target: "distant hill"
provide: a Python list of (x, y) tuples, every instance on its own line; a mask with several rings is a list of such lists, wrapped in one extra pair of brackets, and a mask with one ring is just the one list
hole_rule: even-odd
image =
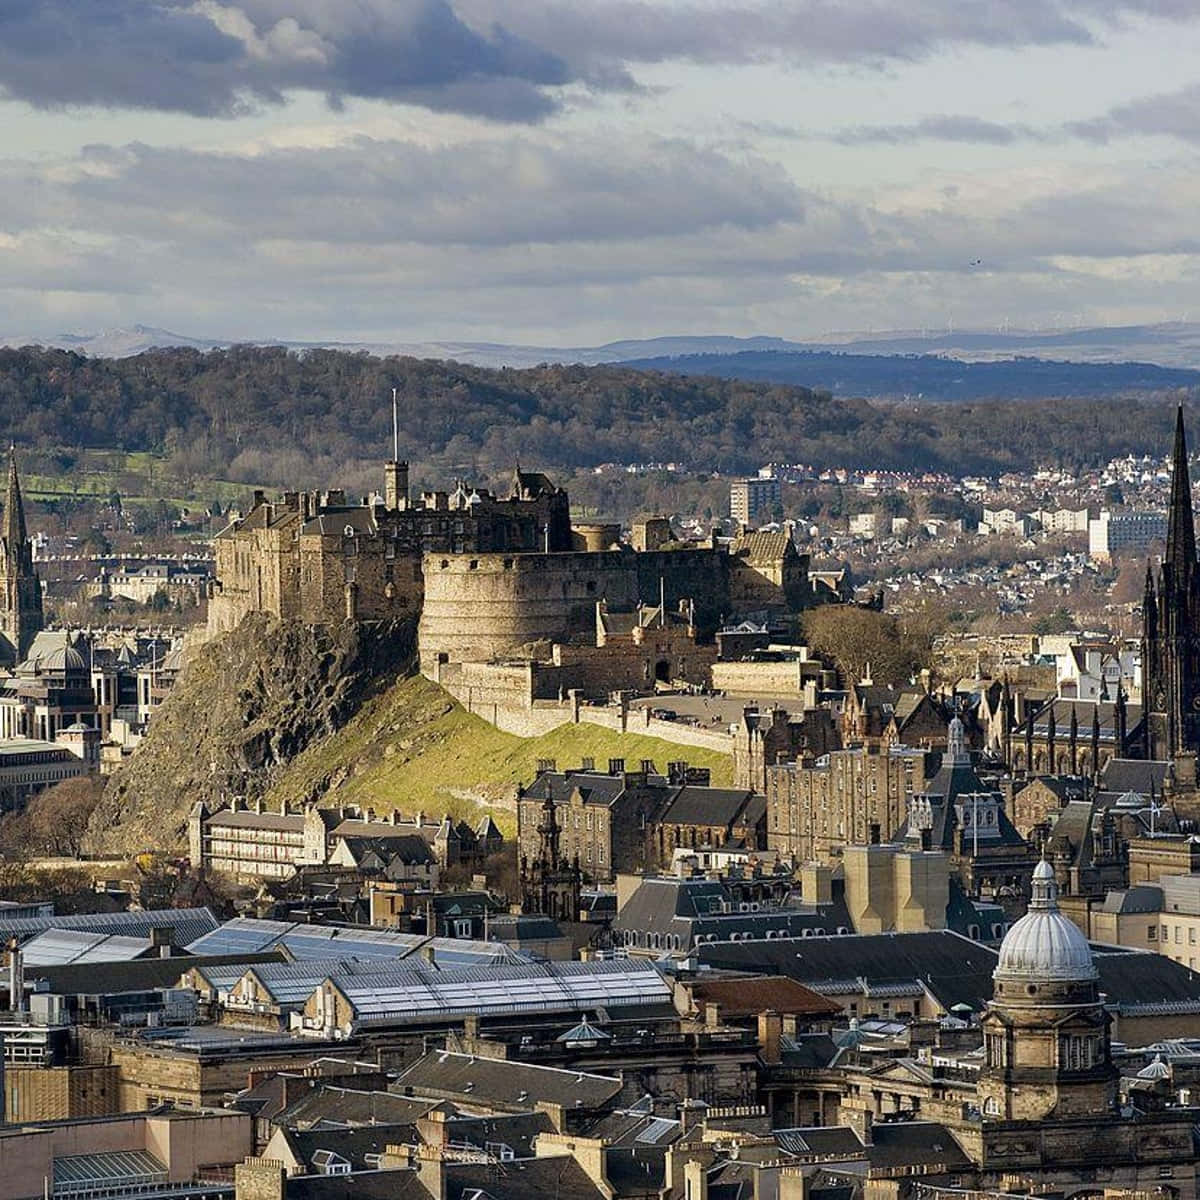
[[(717, 377), (718, 362), (703, 359), (702, 374), (685, 374), (676, 358), (666, 373), (618, 365), (490, 369), (456, 363), (335, 351), (243, 346), (204, 352), (193, 348), (155, 350), (123, 359), (102, 359), (57, 349), (0, 349), (0, 437), (16, 439), (29, 469), (47, 477), (71, 472), (80, 448), (146, 453), (166, 460), (163, 480), (217, 480), (308, 488), (343, 483), (377, 487), (379, 462), (391, 451), (390, 391), (396, 387), (401, 402), (400, 453), (413, 464), (413, 484), (444, 486), (459, 475), (503, 488), (515, 462), (535, 464), (561, 478), (609, 464), (678, 462), (690, 472), (743, 473), (770, 461), (899, 469), (992, 472), (1051, 463), (1072, 467), (1098, 464), (1119, 453), (1160, 453), (1169, 442), (1168, 397), (1189, 396), (1200, 375), (1132, 364), (1111, 368), (1040, 363), (966, 365), (945, 360), (750, 353), (736, 356), (746, 371), (800, 359), (815, 386)], [(955, 399), (955, 405), (912, 401), (917, 394)], [(902, 403), (870, 402), (860, 396), (909, 397)]]
[(1097, 397), (1200, 387), (1200, 371), (1138, 362), (1088, 363), (1022, 358), (974, 362), (938, 355), (857, 354), (826, 351), (744, 351), (733, 354), (696, 354), (626, 360), (621, 364), (642, 370), (823, 388), (838, 396), (945, 401), (1058, 397)]
[(694, 355), (736, 355), (744, 352), (793, 353), (832, 351), (846, 354), (898, 356), (933, 355), (972, 362), (1031, 357), (1065, 362), (1120, 363), (1134, 362), (1200, 370), (1200, 323), (1173, 323), (1052, 330), (965, 330), (951, 331), (907, 330), (831, 333), (812, 340), (791, 340), (778, 336), (672, 335), (615, 341), (601, 345), (568, 347), (445, 339), (414, 341), (401, 336), (362, 341), (305, 340), (283, 337), (195, 336), (141, 324), (94, 333), (62, 333), (52, 336), (0, 332), (0, 347), (42, 346), (76, 351), (94, 357), (125, 357), (168, 347), (218, 349), (238, 345), (280, 346), (292, 350), (329, 349), (455, 361), (479, 366), (525, 368), (545, 363), (593, 365), (647, 361)]

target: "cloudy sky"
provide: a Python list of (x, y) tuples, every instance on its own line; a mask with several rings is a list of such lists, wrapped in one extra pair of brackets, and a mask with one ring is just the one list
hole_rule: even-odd
[(446, 338), (586, 346), (617, 338), (696, 333), (814, 337), (837, 330), (1053, 327), (1200, 318), (1200, 17), (1194, 0), (364, 0), (0, 0), (0, 334), (48, 335), (150, 323), (197, 336), (412, 341)]

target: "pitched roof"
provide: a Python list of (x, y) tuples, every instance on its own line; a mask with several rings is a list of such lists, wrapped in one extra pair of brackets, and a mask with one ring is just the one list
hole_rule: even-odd
[(540, 1103), (551, 1103), (571, 1109), (599, 1110), (614, 1102), (623, 1087), (619, 1079), (601, 1075), (436, 1050), (421, 1057), (398, 1077), (395, 1090), (411, 1095), (470, 1097), (472, 1103), (489, 1102), (533, 1108)]
[(744, 557), (752, 565), (766, 566), (775, 564), (783, 560), (792, 545), (790, 533), (784, 529), (780, 531), (756, 531), (741, 535), (733, 539), (729, 547), (729, 554)]
[(687, 785), (680, 788), (659, 818), (665, 824), (708, 826), (729, 826), (735, 823), (746, 808), (753, 794), (750, 790)]
[(841, 1006), (793, 979), (777, 975), (769, 976), (745, 976), (714, 979), (699, 978), (690, 985), (693, 1002), (701, 1012), (706, 1003), (718, 1003), (722, 1017), (747, 1017), (769, 1010), (784, 1014), (811, 1016), (835, 1015), (841, 1012)]
[(996, 963), (996, 951), (949, 931), (816, 937), (799, 940), (701, 944), (697, 949), (700, 960), (712, 966), (787, 975), (825, 994), (894, 985), (930, 990), (947, 1011), (956, 1003), (967, 1003), (979, 1011), (992, 994), (991, 975)]

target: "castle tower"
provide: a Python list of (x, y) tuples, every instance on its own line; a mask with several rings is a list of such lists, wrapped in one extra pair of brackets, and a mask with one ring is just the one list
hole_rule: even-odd
[(981, 1022), (984, 1034), (985, 1065), (978, 1084), (983, 1120), (1030, 1121), (1109, 1114), (1115, 1109), (1117, 1072), (1111, 1060), (1110, 1019), (1098, 991), (1098, 974), (1085, 936), (1057, 907), (1058, 890), (1051, 865), (1043, 859), (1034, 871), (1029, 910), (1008, 932), (1002, 943), (993, 977), (995, 993)]
[(44, 624), (41, 585), (33, 566), (32, 547), (28, 539), (14, 447), (10, 447), (9, 469), (3, 516), (3, 531), (0, 537), (0, 632), (12, 646), (4, 648), (4, 654), (15, 655), (14, 661), (23, 661), (36, 634), (42, 629)]
[(1148, 565), (1145, 587), (1142, 650), (1146, 715), (1146, 751), (1151, 758), (1177, 760), (1177, 776), (1182, 777), (1192, 774), (1180, 757), (1194, 763), (1194, 754), (1200, 747), (1200, 572), (1197, 568), (1195, 531), (1183, 409), (1179, 407), (1176, 422), (1166, 548), (1157, 579)]

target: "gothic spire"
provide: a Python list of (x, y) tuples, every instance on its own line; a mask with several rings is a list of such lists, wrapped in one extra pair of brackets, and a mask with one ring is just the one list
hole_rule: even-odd
[(16, 463), (15, 445), (10, 445), (8, 478), (3, 518), (4, 526), (4, 538), (9, 554), (14, 555), (19, 554), (27, 539), (25, 519)]
[(1181, 567), (1189, 574), (1196, 561), (1196, 549), (1191, 487), (1182, 404), (1178, 408), (1172, 462), (1172, 476), (1165, 561), (1177, 570)]

